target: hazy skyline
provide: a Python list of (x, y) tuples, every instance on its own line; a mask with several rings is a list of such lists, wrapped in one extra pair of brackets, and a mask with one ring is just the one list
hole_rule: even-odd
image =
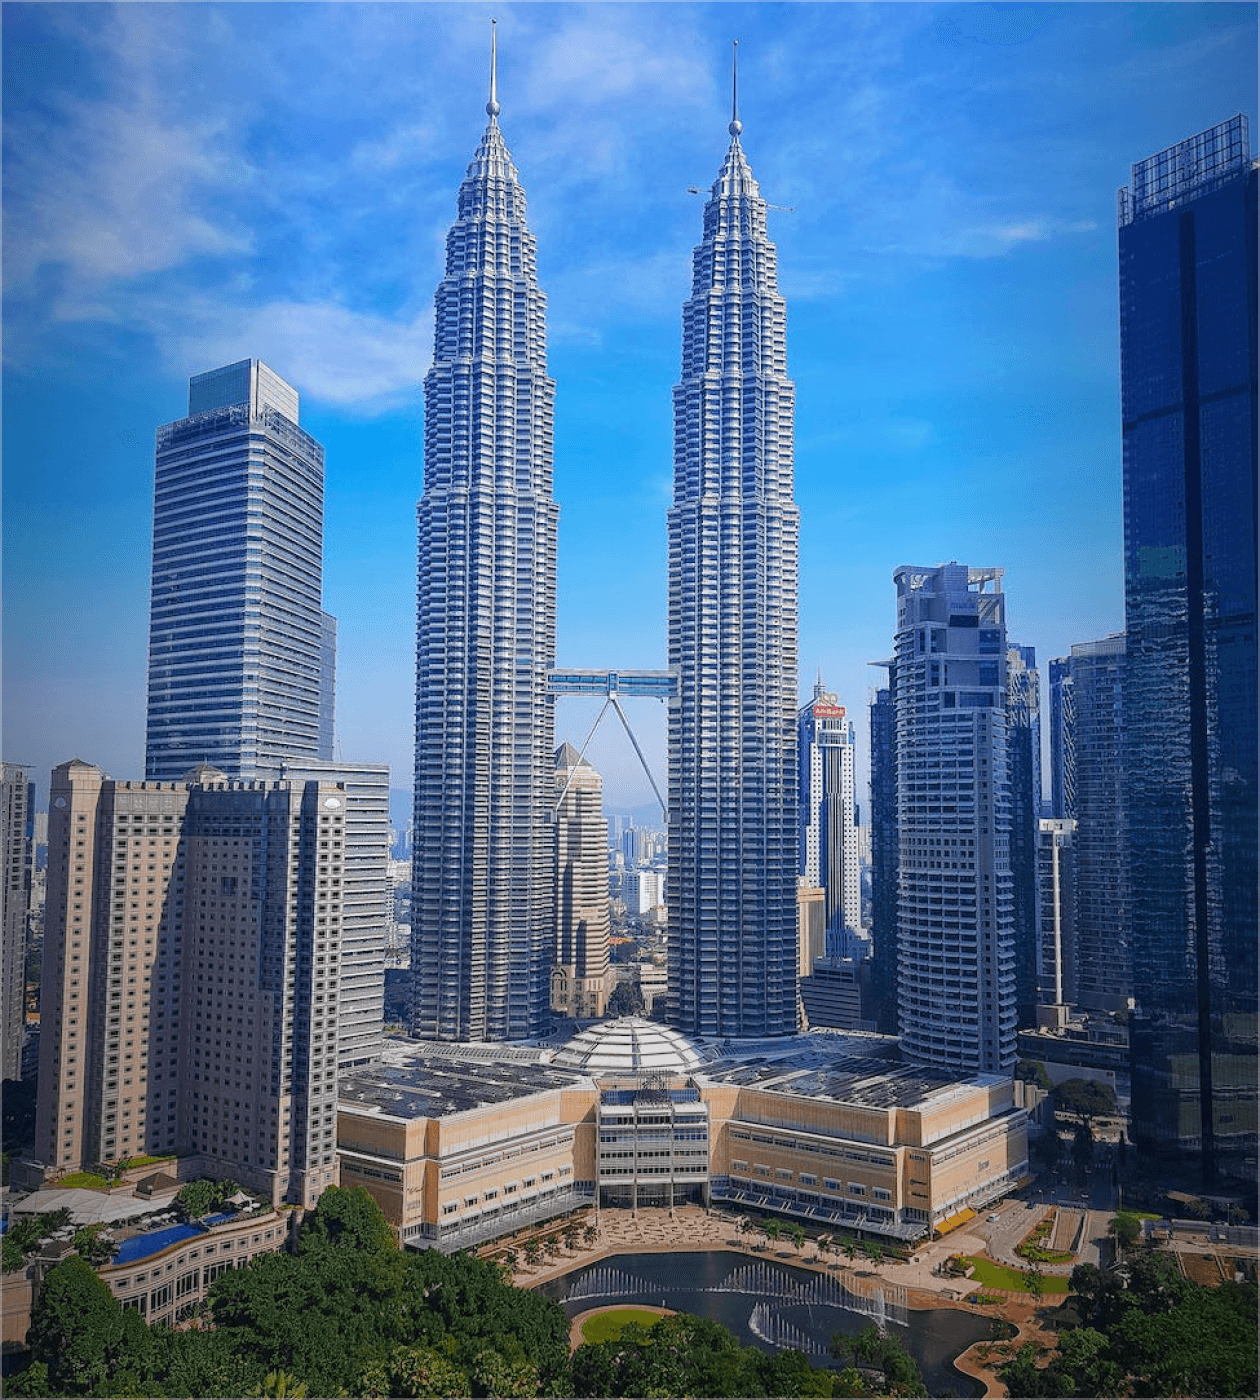
[[(421, 381), (430, 359), (433, 297), (459, 183), (484, 126), (490, 14), (499, 18), (501, 128), (525, 186), (549, 308), (550, 372), (557, 381), (555, 495), (560, 504), (559, 662), (647, 668), (665, 664), (665, 512), (672, 494), (672, 390), (702, 201), (726, 151), (731, 37), (740, 38), (743, 142), (772, 211), (797, 401), (797, 499), (801, 508), (801, 693), (818, 670), (855, 716), (865, 775), (868, 662), (891, 652), (896, 566), (959, 561), (1005, 568), (1009, 635), (1046, 659), (1122, 626), (1115, 192), (1137, 160), (1256, 103), (1256, 6), (1248, 4), (1046, 5), (25, 5), (4, 10), (4, 759), (31, 764), (43, 789), (51, 766), (77, 755), (122, 778), (142, 776), (154, 429), (186, 414), (188, 376), (252, 355), (265, 359), (302, 394), (302, 426), (326, 447), (324, 604), (339, 619), (338, 742), (345, 759), (389, 761), (394, 788), (410, 787), (414, 682), (415, 504), (422, 486)], [(651, 800), (630, 748), (610, 725), (590, 756), (605, 775), (608, 811)], [(663, 709), (640, 701), (632, 712), (663, 780)], [(572, 700), (558, 706), (556, 739), (584, 740), (592, 708)]]

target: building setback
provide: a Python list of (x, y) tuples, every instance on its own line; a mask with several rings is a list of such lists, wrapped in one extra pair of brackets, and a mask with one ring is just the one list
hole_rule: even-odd
[(267, 776), (286, 758), (332, 759), (332, 676), (323, 656), (336, 625), (321, 609), (324, 449), (298, 426), (298, 394), (262, 361), (250, 359), (191, 377), (188, 417), (157, 430), (145, 772), (149, 779), (174, 781), (197, 763), (208, 763), (239, 779)]
[(898, 1000), (903, 1053), (912, 1060), (956, 1072), (1004, 1073), (1014, 1068), (1016, 1019), (1012, 879), (1010, 860), (1011, 810), (1008, 741), (1005, 603), (1000, 587), (1002, 570), (949, 563), (935, 568), (901, 567), (894, 575), (898, 600), (894, 679), (899, 857), (898, 916)]
[(41, 996), (41, 1055), (34, 1156), (47, 1170), (68, 1172), (141, 1154), (195, 1154), (205, 1174), (235, 1178), (273, 1201), (309, 1205), (337, 1178), (333, 1123), (337, 1078), (339, 964), (346, 834), (345, 788), (320, 783), (235, 783), (206, 766), (191, 771), (186, 782), (123, 782), (77, 760), (53, 770), (49, 830), (49, 880)]
[(424, 381), (425, 433), (424, 491), (418, 506), (418, 586), (415, 805), (412, 913), (413, 1032), (425, 1038), (509, 1040), (537, 1036), (548, 1024), (552, 937), (554, 723), (546, 669), (555, 663), (557, 507), (552, 497), (553, 382), (547, 375), (544, 296), (536, 275), (536, 241), (526, 225), (525, 194), (499, 128), (493, 62), (487, 127), (459, 190), (457, 218), (447, 237), (445, 275), (435, 294), (434, 362)]
[(797, 785), (796, 756), (798, 512), (793, 500), (794, 387), (787, 377), (785, 304), (777, 289), (777, 254), (767, 235), (765, 203), (745, 157), (735, 116), (727, 155), (704, 210), (702, 243), (694, 250), (692, 293), (683, 310), (682, 376), (674, 391), (674, 503), (669, 512), (669, 662), (678, 674), (678, 694), (669, 702), (669, 848), (666, 899), (669, 912), (669, 987), (674, 1020), (687, 1033), (738, 1036), (787, 1035), (797, 1029)]
[(1133, 1126), (1140, 1151), (1197, 1159), (1206, 1183), (1222, 1172), (1255, 1180), (1257, 1073), (1257, 652), (1256, 648), (1257, 390), (1257, 170), (1250, 153), (1246, 118), (1239, 115), (1132, 166), (1132, 184), (1120, 191), (1118, 213), (1125, 544), (1126, 654), (1123, 745), (1126, 769), (1135, 1011), (1131, 1025)]

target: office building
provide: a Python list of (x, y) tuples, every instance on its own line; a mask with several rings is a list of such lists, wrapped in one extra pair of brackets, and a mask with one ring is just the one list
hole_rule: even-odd
[(1130, 935), (1130, 896), (1125, 835), (1125, 787), (1121, 745), (1124, 721), (1125, 637), (1117, 634), (1073, 646), (1069, 656), (1051, 662), (1052, 712), (1051, 753), (1062, 776), (1059, 781), (1062, 816), (1077, 823), (1073, 840), (1075, 957), (1071, 1002), (1097, 1012), (1126, 1009), (1132, 990)]
[(1064, 1007), (1076, 1001), (1077, 942), (1075, 922), (1076, 912), (1076, 885), (1075, 838), (1077, 823), (1069, 818), (1046, 818), (1038, 822), (1037, 873), (1038, 879), (1037, 902), (1038, 934), (1037, 944), (1038, 1006)]
[(34, 805), (33, 786), (24, 767), (7, 763), (0, 766), (0, 932), (3, 938), (2, 984), (3, 1030), (3, 1079), (12, 1080), (22, 1079), (22, 1057), (26, 1036), (25, 991), (27, 928), (31, 886), (31, 826)]
[(575, 749), (567, 742), (558, 748), (555, 759), (555, 964), (552, 974), (552, 1008), (562, 1014), (583, 1018), (602, 1018), (610, 992), (609, 963), (610, 909), (607, 860), (608, 830), (602, 807), (602, 777)]
[(1007, 649), (1007, 694), (1009, 783), (1011, 808), (1010, 857), (1018, 1025), (1033, 1026), (1037, 1001), (1037, 870), (1038, 824), (1041, 806), (1041, 732), (1039, 679), (1034, 648), (1010, 644)]
[(334, 762), (336, 620), (321, 610), (324, 449), (298, 427), (299, 394), (266, 365), (253, 358), (191, 378), (188, 418), (159, 430), (156, 477), (146, 773), (150, 779), (177, 781), (195, 764), (207, 763), (234, 779), (307, 779), (345, 783), (351, 808), (349, 879), (352, 894), (344, 932), (341, 1063), (362, 1063), (379, 1052), (383, 1023), (383, 965), (389, 913), (384, 863), (388, 856), (388, 771), (384, 766)]
[(1011, 809), (1007, 703), (1007, 652), (1002, 570), (951, 563), (934, 568), (901, 567), (894, 573), (898, 604), (893, 695), (897, 764), (899, 1011), (903, 1053), (912, 1060), (965, 1073), (1006, 1073), (1014, 1067), (1016, 1018), (1013, 904), (1010, 852)]
[(284, 758), (332, 758), (332, 673), (325, 656), (336, 627), (321, 607), (324, 454), (321, 446), (298, 426), (298, 393), (263, 362), (251, 359), (191, 377), (188, 417), (157, 430), (146, 752), (146, 777), (171, 782), (200, 762), (245, 779), (273, 774)]
[(1133, 1130), (1143, 1153), (1173, 1155), (1200, 1168), (1204, 1181), (1236, 1173), (1255, 1181), (1257, 1080), (1257, 654), (1256, 650), (1257, 388), (1256, 352), (1257, 168), (1251, 157), (1246, 118), (1239, 115), (1136, 164), (1118, 202), (1125, 551), (1126, 651), (1123, 745), (1126, 770), (1135, 1012), (1131, 1025)]
[(677, 1027), (688, 1033), (736, 1036), (789, 1035), (797, 1029), (797, 774), (796, 769), (798, 512), (793, 500), (794, 386), (787, 377), (785, 304), (777, 289), (776, 249), (767, 237), (766, 206), (742, 149), (739, 117), (732, 115), (728, 153), (704, 208), (702, 240), (693, 255), (692, 293), (683, 310), (682, 376), (674, 391), (675, 499), (669, 513), (669, 660), (678, 677), (678, 693), (669, 701), (668, 877), (670, 992)]
[(826, 892), (824, 918), (828, 940), (827, 954), (840, 955), (844, 931), (861, 929), (861, 876), (855, 820), (853, 726), (835, 695), (827, 692), (819, 676), (810, 702), (798, 714), (798, 783), (800, 850), (798, 873), (810, 887), (822, 887)]
[(344, 787), (312, 782), (232, 782), (204, 764), (180, 782), (118, 782), (77, 759), (53, 770), (49, 830), (49, 872), (41, 997), (41, 1053), (34, 1157), (54, 1174), (146, 1154), (176, 1153), (197, 1158), (201, 1174), (233, 1178), (277, 1203), (311, 1205), (337, 1177), (332, 1118), (337, 1079), (339, 960), (346, 839)]
[(895, 663), (888, 661), (889, 685), (876, 689), (870, 707), (871, 763), (871, 929), (873, 949), (871, 976), (876, 1019), (880, 1032), (897, 1035), (900, 1023), (897, 1011), (898, 928), (897, 913), (899, 862), (896, 777), (897, 767), (893, 697)]

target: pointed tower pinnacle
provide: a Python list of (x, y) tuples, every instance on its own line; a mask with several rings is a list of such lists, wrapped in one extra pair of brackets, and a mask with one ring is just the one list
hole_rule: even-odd
[(742, 130), (742, 123), (739, 119), (738, 111), (737, 74), (738, 39), (732, 41), (733, 46), (732, 59), (732, 119), (728, 127), (729, 134), (737, 140)]
[(499, 114), (501, 109), (497, 97), (497, 19), (492, 18), (492, 30), (489, 99), (486, 105), (487, 114), (493, 122)]

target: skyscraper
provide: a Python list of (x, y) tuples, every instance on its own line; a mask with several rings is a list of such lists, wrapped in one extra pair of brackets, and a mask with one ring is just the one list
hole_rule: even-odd
[(1037, 871), (1038, 875), (1037, 915), (1038, 919), (1038, 1002), (1042, 1005), (1064, 1006), (1076, 1000), (1075, 874), (1074, 841), (1076, 822), (1069, 818), (1049, 818), (1038, 821)]
[(1007, 653), (1002, 570), (949, 563), (935, 568), (901, 567), (894, 574), (898, 598), (893, 701), (895, 711), (899, 853), (898, 950), (899, 1017), (903, 1052), (908, 1058), (958, 1072), (1006, 1072), (1014, 1067), (1016, 1022), (1007, 700)]
[(674, 503), (669, 512), (669, 659), (680, 681), (669, 709), (669, 856), (666, 897), (669, 914), (669, 988), (677, 1026), (693, 1034), (751, 1036), (791, 1034), (797, 1027), (796, 875), (798, 855), (796, 756), (798, 512), (793, 500), (794, 387), (787, 377), (785, 304), (778, 292), (776, 250), (767, 237), (765, 203), (743, 153), (737, 111), (730, 122), (730, 147), (704, 210), (702, 243), (694, 250), (692, 293), (683, 310), (682, 378), (674, 391)]
[(824, 914), (828, 956), (849, 956), (842, 949), (844, 929), (857, 930), (861, 925), (861, 888), (854, 800), (854, 730), (836, 696), (826, 691), (820, 676), (815, 685), (812, 700), (798, 712), (800, 875), (808, 886), (825, 890)]
[(1090, 1010), (1115, 1011), (1126, 1007), (1132, 991), (1129, 876), (1125, 836), (1125, 790), (1121, 748), (1126, 638), (1118, 634), (1073, 646), (1069, 657), (1051, 661), (1053, 727), (1050, 748), (1065, 779), (1061, 780), (1063, 817), (1077, 822), (1073, 838), (1074, 932), (1073, 1001)]
[(557, 507), (552, 497), (553, 382), (547, 375), (544, 295), (538, 284), (535, 240), (525, 222), (525, 196), (501, 133), (492, 53), (489, 122), (459, 191), (457, 219), (448, 233), (445, 276), (436, 293), (433, 365), (425, 378), (425, 488), (418, 506), (418, 611), (412, 964), (414, 1033), (434, 1039), (515, 1039), (537, 1035), (547, 1024), (553, 940), (553, 839), (548, 817), (554, 800), (553, 713), (546, 673), (555, 660)]
[(50, 791), (49, 876), (41, 998), (41, 1047), (35, 1155), (48, 1169), (71, 1170), (146, 1153), (196, 1153), (211, 1174), (234, 1177), (278, 1202), (312, 1205), (324, 1187), (336, 1182), (335, 1134), (340, 930), (345, 852), (345, 790), (328, 783), (231, 782), (210, 766), (198, 766), (183, 783), (116, 781), (77, 759), (54, 769)]
[(23, 767), (6, 763), (0, 766), (0, 934), (3, 938), (2, 963), (3, 1053), (2, 1078), (13, 1080), (21, 1079), (23, 1045), (25, 1041), (25, 982), (28, 914), (31, 878), (30, 857), (30, 826), (33, 804), (33, 788)]
[(876, 689), (870, 708), (871, 762), (871, 926), (873, 953), (871, 979), (878, 1027), (882, 1033), (897, 1034), (899, 1029), (897, 976), (899, 961), (898, 919), (899, 847), (897, 818), (896, 755), (896, 733), (893, 697), (895, 690), (895, 662), (888, 661), (889, 685)]
[(1257, 388), (1256, 345), (1257, 182), (1245, 117), (1237, 116), (1134, 165), (1118, 201), (1125, 542), (1126, 655), (1124, 744), (1131, 876), (1135, 1014), (1131, 1025), (1133, 1126), (1141, 1150), (1196, 1155), (1206, 1181), (1223, 1170), (1255, 1178), (1257, 1074), (1257, 652), (1256, 648)]
[(180, 780), (195, 765), (208, 763), (234, 780), (289, 778), (347, 782), (350, 809), (348, 877), (355, 893), (342, 931), (341, 1064), (361, 1064), (379, 1052), (383, 1024), (384, 952), (388, 914), (388, 769), (384, 766), (333, 762), (336, 620), (322, 610), (324, 449), (298, 427), (298, 392), (260, 360), (251, 359), (191, 377), (188, 418), (159, 429), (156, 467), (146, 772), (149, 779)]
[(557, 749), (555, 761), (555, 965), (552, 977), (552, 1004), (555, 1010), (577, 1017), (602, 1017), (609, 997), (609, 929), (608, 827), (602, 811), (602, 780), (598, 771), (567, 742)]
[(1025, 1028), (1034, 1025), (1038, 978), (1037, 869), (1038, 828), (1041, 800), (1041, 742), (1040, 687), (1034, 648), (1009, 643), (1007, 650), (1007, 702), (1009, 782), (1011, 807), (1010, 862), (1012, 878), (1012, 908), (1018, 1025)]
[(282, 758), (331, 758), (332, 678), (320, 655), (336, 626), (321, 610), (324, 453), (322, 447), (298, 426), (298, 393), (263, 362), (251, 359), (191, 377), (188, 417), (157, 430), (146, 754), (146, 777), (172, 781), (203, 761), (239, 778), (275, 771)]

